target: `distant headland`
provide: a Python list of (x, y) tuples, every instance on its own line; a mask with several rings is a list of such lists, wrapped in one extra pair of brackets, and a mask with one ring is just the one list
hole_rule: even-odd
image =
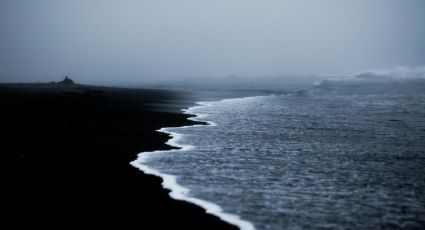
[(62, 81), (56, 82), (55, 81), (49, 82), (52, 84), (65, 84), (70, 85), (74, 84), (74, 82), (69, 76), (65, 76), (65, 77)]

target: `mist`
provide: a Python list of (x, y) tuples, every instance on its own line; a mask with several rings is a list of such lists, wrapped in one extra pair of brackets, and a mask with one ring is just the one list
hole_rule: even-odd
[(341, 0), (272, 0), (268, 1), (252, 0), (218, 0), (214, 1), (198, 0), (165, 1), (161, 0), (123, 0), (119, 1), (105, 0), (1, 0), (0, 5), (0, 82), (29, 82), (58, 80), (67, 74), (80, 83), (132, 85), (153, 82), (170, 82), (192, 79), (199, 81), (213, 81), (231, 76), (243, 79), (261, 78), (281, 76), (302, 76), (359, 72), (370, 69), (390, 69), (400, 66), (414, 67), (425, 65), (425, 0), (359, 0), (355, 1)]

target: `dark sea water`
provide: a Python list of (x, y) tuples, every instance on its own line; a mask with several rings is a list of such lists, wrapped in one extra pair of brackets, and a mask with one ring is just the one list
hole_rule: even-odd
[[(178, 184), (187, 189), (184, 196), (193, 197), (219, 205), (223, 212), (234, 214), (251, 223), (258, 229), (425, 229), (425, 90), (424, 86), (413, 82), (407, 85), (395, 82), (391, 84), (324, 84), (291, 94), (241, 98), (206, 103), (190, 108), (187, 112), (199, 115), (198, 120), (209, 121), (214, 125), (165, 129), (178, 136), (171, 144), (186, 146), (182, 151), (163, 151), (152, 154), (138, 163), (164, 174), (174, 175)], [(242, 228), (249, 229), (246, 225), (240, 224)]]

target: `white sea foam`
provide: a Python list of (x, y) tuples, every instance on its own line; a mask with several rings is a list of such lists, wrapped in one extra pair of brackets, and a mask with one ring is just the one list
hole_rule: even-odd
[[(162, 184), (163, 187), (170, 190), (170, 197), (177, 200), (182, 200), (199, 206), (205, 209), (207, 213), (217, 216), (222, 220), (238, 227), (242, 230), (256, 230), (252, 223), (242, 219), (237, 215), (224, 212), (220, 206), (211, 202), (203, 200), (190, 196), (190, 190), (182, 186), (177, 183), (177, 177), (173, 175), (162, 173), (146, 165), (146, 161), (154, 155), (159, 153), (174, 152), (178, 151), (181, 152), (192, 150), (196, 147), (190, 145), (186, 145), (179, 143), (183, 136), (183, 135), (175, 132), (169, 131), (169, 128), (162, 128), (157, 131), (169, 134), (172, 138), (165, 143), (169, 145), (180, 149), (166, 150), (161, 150), (149, 152), (143, 152), (138, 154), (138, 158), (130, 163), (133, 166), (144, 172), (144, 173), (161, 177), (163, 181)], [(210, 126), (217, 126), (217, 124), (211, 121), (202, 120), (208, 117), (208, 115), (193, 112), (194, 109), (200, 106), (210, 106), (214, 103), (223, 102), (227, 102), (235, 100), (241, 100), (240, 99), (226, 99), (216, 102), (198, 102), (197, 105), (181, 111), (186, 114), (192, 114), (196, 117), (190, 117), (189, 120), (205, 122)], [(185, 128), (197, 126), (205, 126), (203, 125), (194, 125), (192, 126), (184, 126), (178, 128)], [(256, 98), (254, 97), (246, 97), (245, 99)]]

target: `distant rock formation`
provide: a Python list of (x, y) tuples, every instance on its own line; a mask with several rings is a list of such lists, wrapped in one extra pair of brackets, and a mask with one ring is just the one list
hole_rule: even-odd
[(63, 80), (58, 83), (63, 84), (74, 84), (74, 81), (72, 80), (67, 76), (65, 76), (64, 80)]

